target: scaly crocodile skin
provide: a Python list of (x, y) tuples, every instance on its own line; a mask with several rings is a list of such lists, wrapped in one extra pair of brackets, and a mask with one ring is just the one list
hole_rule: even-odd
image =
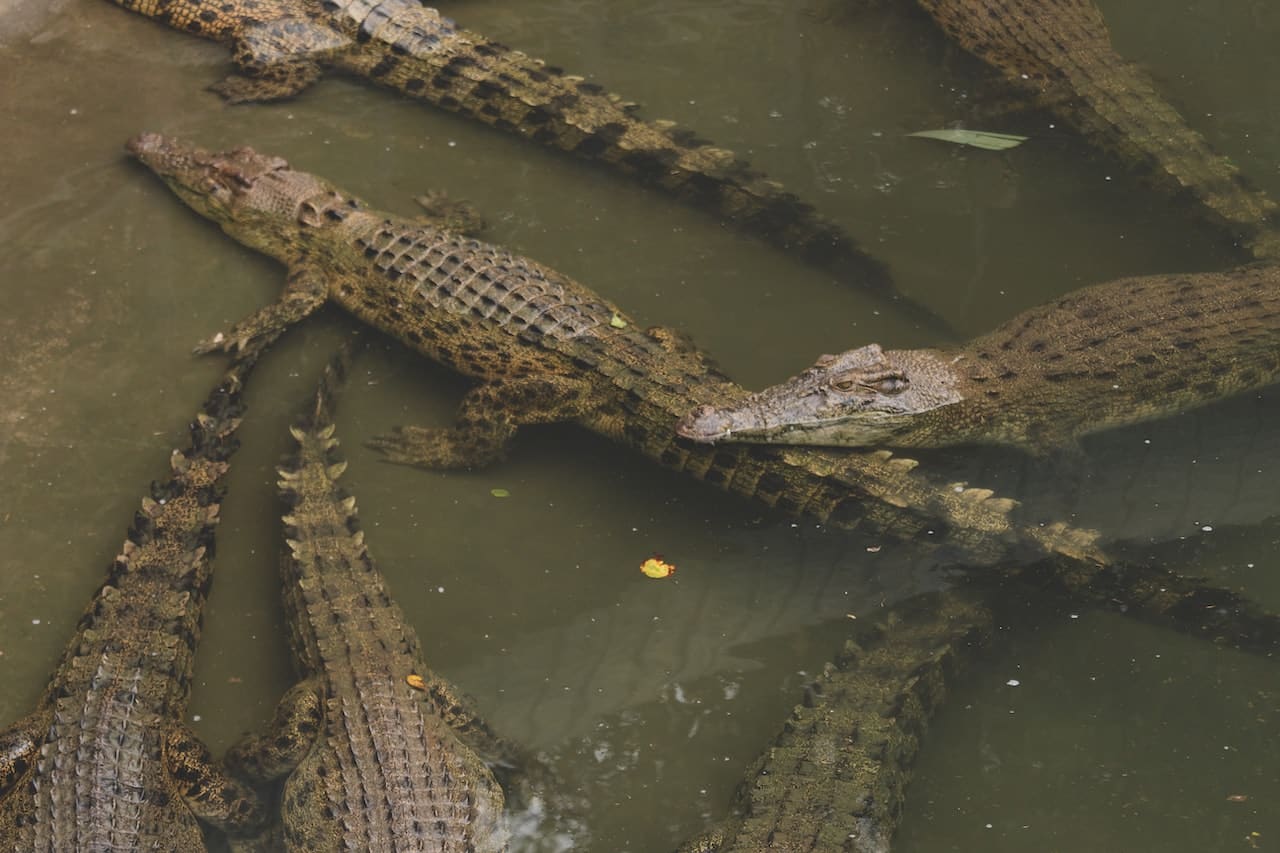
[(183, 724), (203, 606), (210, 586), (214, 536), (229, 458), (238, 445), (233, 435), (242, 413), (241, 388), (256, 358), (250, 353), (235, 364), (208, 398), (190, 427), (191, 447), (172, 453), (170, 479), (153, 484), (105, 581), (89, 605), (36, 710), (0, 733), (0, 849), (20, 851), (189, 851), (206, 849), (198, 818), (239, 836), (256, 830), (266, 817), (253, 792), (222, 773), (205, 747)]

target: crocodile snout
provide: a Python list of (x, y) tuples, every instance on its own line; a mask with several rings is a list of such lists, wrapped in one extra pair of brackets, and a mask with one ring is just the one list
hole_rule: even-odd
[(704, 443), (712, 443), (729, 435), (733, 426), (732, 416), (709, 405), (702, 405), (690, 412), (678, 421), (675, 428), (678, 435), (691, 440)]

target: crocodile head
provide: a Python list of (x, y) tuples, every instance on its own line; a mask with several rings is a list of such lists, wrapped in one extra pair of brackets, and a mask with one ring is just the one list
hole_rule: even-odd
[(684, 416), (675, 427), (679, 436), (708, 444), (723, 441), (840, 446), (859, 446), (892, 442), (892, 436), (913, 426), (913, 416), (960, 401), (956, 373), (949, 358), (930, 350), (883, 351), (879, 345), (873, 344), (839, 354), (821, 356), (812, 367), (788, 381), (756, 393), (737, 404), (723, 407), (703, 406)]
[(320, 196), (337, 194), (328, 183), (311, 174), (293, 170), (283, 158), (262, 155), (247, 146), (215, 153), (160, 134), (143, 133), (128, 141), (126, 149), (161, 178), (188, 206), (217, 223), (234, 239), (286, 261), (290, 245), (295, 246), (301, 226), (310, 223), (308, 203)]

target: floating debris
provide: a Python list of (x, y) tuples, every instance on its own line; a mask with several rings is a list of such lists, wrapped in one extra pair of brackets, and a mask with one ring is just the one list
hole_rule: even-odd
[(665, 562), (661, 554), (656, 554), (643, 562), (640, 568), (641, 572), (650, 578), (659, 579), (665, 578), (675, 573), (676, 570), (675, 565)]
[(505, 498), (510, 497), (511, 493), (507, 489), (501, 488), (494, 488), (489, 491), (491, 495), (496, 498)]
[(931, 139), (993, 151), (1005, 150), (1019, 145), (1030, 137), (1001, 133), (959, 129), (941, 129), (908, 133), (907, 136)]

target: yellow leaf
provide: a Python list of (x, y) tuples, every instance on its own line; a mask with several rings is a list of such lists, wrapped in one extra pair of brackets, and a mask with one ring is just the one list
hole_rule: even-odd
[(510, 492), (506, 489), (502, 488), (495, 488), (491, 490), (491, 496), (498, 498), (505, 498), (510, 496)]
[(426, 684), (424, 678), (417, 674), (408, 674), (405, 679), (408, 685), (416, 690), (425, 691), (426, 689)]
[(610, 323), (611, 327), (619, 329), (626, 328), (628, 325), (627, 321), (620, 316), (617, 312), (614, 312), (611, 318)]
[(656, 555), (644, 561), (639, 569), (648, 577), (658, 579), (665, 578), (673, 574), (676, 570), (675, 566), (664, 561), (661, 555)]

